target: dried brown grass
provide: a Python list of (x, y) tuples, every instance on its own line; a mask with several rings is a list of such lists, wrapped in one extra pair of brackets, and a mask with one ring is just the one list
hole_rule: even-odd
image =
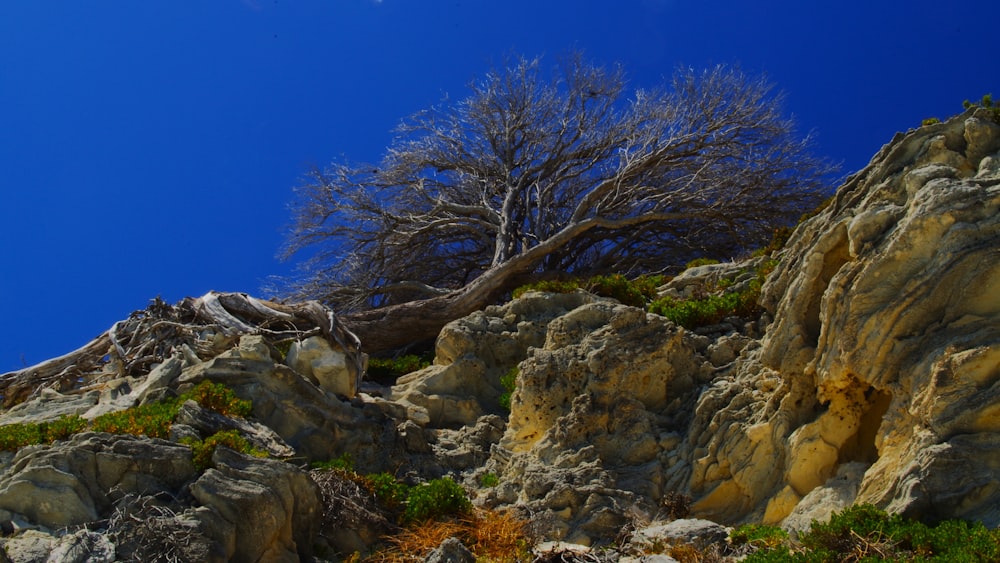
[(369, 563), (407, 563), (425, 560), (428, 554), (448, 538), (457, 537), (480, 560), (502, 563), (514, 563), (532, 560), (529, 550), (530, 542), (526, 533), (526, 523), (510, 513), (480, 509), (460, 519), (440, 521), (430, 521), (409, 526), (387, 540), (390, 545), (385, 549), (378, 551), (365, 560)]

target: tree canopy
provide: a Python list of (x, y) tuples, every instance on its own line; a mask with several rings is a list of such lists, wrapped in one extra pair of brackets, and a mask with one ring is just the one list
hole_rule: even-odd
[(321, 300), (346, 313), (379, 309), (440, 298), (481, 306), (532, 275), (664, 272), (701, 254), (726, 258), (765, 241), (774, 227), (788, 224), (819, 201), (832, 167), (810, 153), (810, 138), (797, 136), (793, 122), (781, 113), (782, 96), (763, 78), (749, 76), (738, 68), (719, 66), (704, 71), (682, 68), (661, 89), (628, 91), (623, 70), (592, 65), (576, 53), (549, 68), (538, 59), (517, 58), (471, 83), (468, 96), (454, 103), (449, 100), (405, 119), (378, 165), (338, 163), (313, 171), (296, 192), (287, 256), (310, 249), (306, 276), (292, 289), (302, 297)]

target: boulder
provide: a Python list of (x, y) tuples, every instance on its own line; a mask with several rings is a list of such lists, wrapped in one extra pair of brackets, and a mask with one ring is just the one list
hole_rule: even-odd
[(408, 407), (411, 419), (420, 424), (438, 428), (472, 425), (483, 415), (504, 413), (498, 401), (504, 390), (499, 379), (525, 358), (530, 347), (543, 346), (548, 323), (560, 315), (581, 305), (599, 299), (592, 295), (582, 291), (565, 294), (531, 292), (503, 306), (492, 306), (446, 325), (437, 339), (434, 365), (400, 377), (392, 389), (392, 400)]
[(335, 349), (331, 346), (328, 340), (319, 336), (313, 336), (300, 341), (293, 342), (290, 347), (286, 358), (285, 364), (306, 377), (325, 390), (349, 399), (354, 397), (358, 391), (357, 386), (360, 374), (355, 373), (354, 365), (343, 350)]
[(220, 446), (212, 456), (213, 467), (200, 476), (190, 487), (191, 494), (204, 509), (196, 513), (208, 535), (220, 546), (225, 546), (226, 559), (244, 561), (297, 561), (311, 557), (312, 541), (315, 536), (318, 516), (321, 512), (319, 488), (306, 472), (286, 463), (246, 456)]

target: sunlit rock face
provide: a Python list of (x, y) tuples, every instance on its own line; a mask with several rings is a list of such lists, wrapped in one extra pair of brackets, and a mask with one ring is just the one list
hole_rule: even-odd
[(690, 490), (697, 496), (696, 513), (725, 520), (759, 517), (776, 524), (791, 515), (805, 495), (827, 488), (843, 503), (870, 502), (893, 511), (925, 518), (959, 517), (1000, 523), (1000, 390), (1000, 126), (972, 110), (949, 121), (900, 135), (878, 153), (869, 166), (848, 180), (825, 210), (796, 229), (765, 289), (764, 301), (775, 320), (756, 351), (745, 358), (733, 380), (720, 381), (702, 396), (685, 445), (691, 456)]

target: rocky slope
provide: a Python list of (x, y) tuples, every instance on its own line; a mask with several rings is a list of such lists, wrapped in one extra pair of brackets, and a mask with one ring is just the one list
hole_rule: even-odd
[[(85, 355), (1, 376), (5, 406), (0, 424), (47, 421), (72, 413), (87, 419), (185, 392), (203, 380), (223, 383), (254, 403), (247, 418), (221, 416), (189, 401), (182, 406), (166, 440), (87, 432), (0, 455), (0, 543), (13, 561), (120, 560), (157, 554), (191, 560), (306, 561), (319, 551), (346, 554), (369, 547), (385, 524), (339, 518), (304, 463), (349, 454), (364, 472), (389, 471), (410, 482), (450, 475), (466, 484), (478, 505), (514, 509), (531, 520), (540, 538), (586, 545), (614, 542), (626, 530), (674, 516), (689, 496), (694, 516), (728, 525), (756, 520), (799, 529), (847, 505), (863, 502), (924, 519), (960, 517), (1000, 525), (1000, 293), (1000, 126), (972, 109), (954, 119), (899, 135), (839, 189), (829, 206), (795, 230), (763, 290), (764, 315), (689, 331), (657, 315), (588, 294), (532, 294), (449, 323), (438, 339), (434, 365), (403, 377), (390, 389), (356, 383), (363, 360), (330, 316), (312, 307), (274, 309), (235, 295), (205, 296), (202, 308), (158, 306), (117, 326)], [(270, 460), (217, 448), (206, 471), (196, 467), (182, 437), (204, 439), (220, 429), (234, 429)], [(707, 278), (738, 277), (751, 263), (694, 268), (661, 289), (676, 296)], [(518, 370), (509, 414), (500, 404), (501, 377)], [(500, 481), (489, 488), (478, 485), (487, 472)], [(665, 532), (653, 525), (637, 537)]]

